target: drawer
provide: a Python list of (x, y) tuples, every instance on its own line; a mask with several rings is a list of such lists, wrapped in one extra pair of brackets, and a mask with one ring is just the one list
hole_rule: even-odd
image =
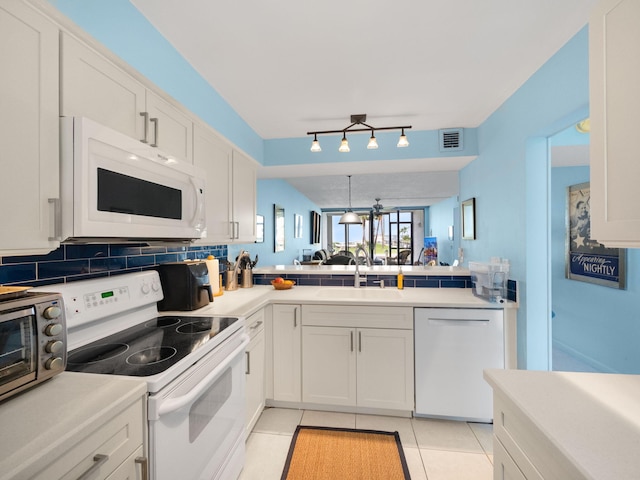
[(130, 405), (105, 424), (101, 425), (87, 425), (87, 436), (78, 438), (74, 445), (69, 445), (69, 449), (56, 460), (38, 473), (33, 478), (37, 480), (49, 480), (54, 478), (64, 480), (76, 480), (95, 464), (94, 455), (107, 455), (108, 459), (103, 462), (87, 480), (105, 478), (115, 470), (131, 455), (143, 445), (144, 431), (146, 420), (144, 398), (142, 397), (134, 403)]
[(388, 328), (413, 330), (413, 307), (387, 307), (331, 305), (302, 305), (302, 325), (329, 326), (360, 328)]
[(506, 450), (500, 441), (494, 436), (493, 448), (494, 454), (493, 465), (494, 463), (494, 480), (528, 480)]
[(494, 435), (514, 461), (528, 480), (559, 479), (575, 479), (584, 478), (582, 474), (575, 468), (549, 440), (530, 417), (512, 402), (494, 390)]

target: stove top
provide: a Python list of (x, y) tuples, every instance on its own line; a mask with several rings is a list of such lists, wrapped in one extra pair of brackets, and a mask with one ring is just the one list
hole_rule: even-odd
[(238, 318), (228, 317), (163, 316), (139, 324), (83, 346), (69, 352), (67, 362), (67, 370), (81, 372), (145, 377), (155, 375), (165, 371), (198, 349), (209, 347), (208, 342), (212, 342), (216, 336), (237, 322)]

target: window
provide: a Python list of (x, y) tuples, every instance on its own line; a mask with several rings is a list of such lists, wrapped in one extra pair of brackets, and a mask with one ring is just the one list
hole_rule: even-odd
[(402, 264), (406, 263), (413, 264), (413, 212), (397, 210), (374, 215), (369, 212), (357, 212), (363, 219), (363, 225), (340, 225), (339, 220), (343, 213), (331, 213), (327, 214), (329, 226), (329, 243), (328, 248), (333, 255), (341, 252), (350, 252), (354, 254), (358, 246), (363, 246), (370, 256), (374, 264), (397, 264), (399, 257)]

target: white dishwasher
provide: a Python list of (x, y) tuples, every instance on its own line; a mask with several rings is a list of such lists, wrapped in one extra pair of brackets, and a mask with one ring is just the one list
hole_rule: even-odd
[(493, 418), (493, 402), (492, 389), (483, 378), (483, 370), (489, 368), (504, 368), (504, 326), (503, 309), (415, 308), (414, 314), (415, 370), (415, 415), (452, 418), (486, 422), (491, 422)]

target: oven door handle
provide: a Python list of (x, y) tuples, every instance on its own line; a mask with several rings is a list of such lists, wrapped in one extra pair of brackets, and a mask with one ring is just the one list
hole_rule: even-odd
[(238, 355), (245, 351), (246, 347), (249, 343), (250, 339), (246, 334), (242, 334), (242, 342), (221, 364), (216, 367), (197, 385), (186, 394), (181, 396), (164, 400), (158, 399), (150, 399), (149, 410), (149, 416), (150, 420), (158, 420), (161, 416), (177, 410), (192, 402), (206, 390), (214, 379), (220, 375), (234, 360)]

